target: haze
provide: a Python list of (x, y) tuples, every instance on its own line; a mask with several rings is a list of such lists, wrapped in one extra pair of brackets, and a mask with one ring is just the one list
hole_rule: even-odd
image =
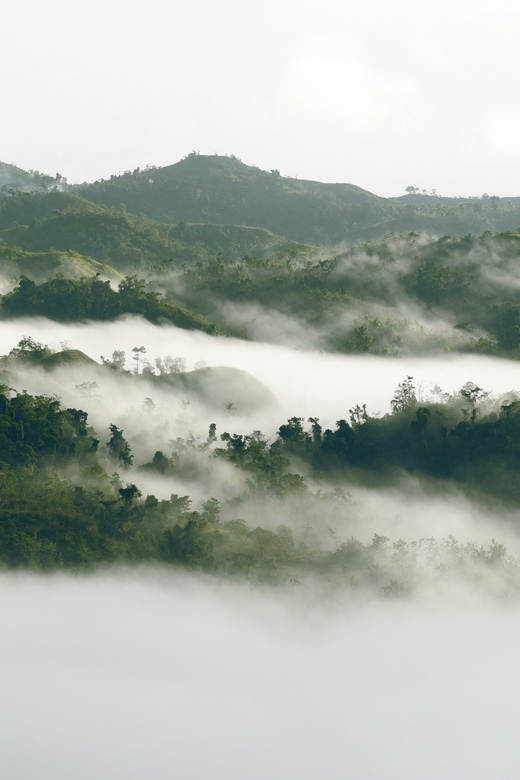
[(269, 777), (295, 779), (412, 780), (512, 778), (517, 777), (516, 730), (520, 707), (514, 682), (520, 645), (518, 606), (453, 597), (425, 596), (414, 602), (396, 603), (282, 595), (171, 574), (124, 572), (84, 578), (3, 575), (0, 579), (0, 617), (2, 624), (0, 659), (2, 754), (3, 774), (13, 780), (118, 779), (139, 780), (143, 778), (199, 780), (207, 776), (259, 780)]
[[(354, 503), (318, 507), (309, 496), (292, 500), (244, 500), (245, 475), (228, 463), (201, 455), (187, 472), (166, 476), (140, 471), (137, 467), (151, 460), (157, 449), (169, 454), (177, 437), (193, 436), (205, 441), (210, 423), (217, 423), (217, 436), (225, 431), (247, 435), (257, 429), (273, 440), (279, 426), (292, 416), (318, 417), (323, 427), (334, 428), (338, 419), (349, 419), (350, 408), (366, 403), (370, 414), (386, 414), (397, 385), (407, 376), (413, 376), (421, 401), (439, 397), (440, 389), (453, 395), (470, 380), (491, 393), (489, 404), (497, 406), (501, 399), (511, 399), (520, 385), (520, 369), (515, 361), (468, 355), (449, 356), (429, 359), (336, 355), (206, 335), (169, 326), (155, 326), (142, 319), (128, 317), (112, 323), (61, 324), (42, 319), (5, 321), (0, 338), (0, 353), (8, 353), (24, 335), (33, 335), (57, 349), (64, 342), (98, 360), (118, 349), (126, 350), (127, 368), (132, 369), (132, 346), (145, 345), (149, 362), (168, 354), (185, 359), (189, 371), (201, 361), (210, 366), (225, 366), (248, 372), (261, 386), (248, 384), (247, 374), (220, 390), (213, 378), (202, 396), (181, 386), (148, 382), (144, 377), (122, 376), (98, 366), (62, 367), (51, 372), (25, 369), (10, 378), (18, 388), (34, 394), (46, 393), (60, 398), (64, 405), (84, 409), (104, 444), (111, 422), (122, 428), (135, 456), (134, 470), (125, 474), (125, 480), (135, 482), (144, 493), (167, 499), (173, 493), (190, 496), (197, 507), (213, 496), (223, 503), (242, 497), (239, 510), (230, 509), (230, 520), (238, 512), (251, 528), (289, 526), (297, 536), (320, 547), (334, 549), (330, 528), (341, 542), (353, 536), (368, 544), (375, 533), (395, 539), (446, 538), (451, 535), (462, 542), (488, 546), (493, 538), (506, 545), (509, 552), (520, 556), (520, 538), (516, 529), (516, 512), (499, 507), (478, 506), (451, 487), (432, 490), (417, 478), (407, 478), (386, 489), (364, 489), (347, 481), (330, 483), (353, 495)], [(79, 388), (84, 381), (98, 384), (92, 397), (84, 396)], [(153, 409), (145, 408), (144, 399), (152, 399)], [(325, 484), (311, 485), (316, 490), (324, 490)]]
[(94, 0), (86, 7), (60, 0), (44, 3), (30, 1), (5, 7), (2, 17), (3, 42), (0, 67), (10, 77), (3, 79), (0, 159), (27, 168), (62, 173), (72, 181), (91, 180), (148, 164), (169, 165), (195, 149), (207, 154), (234, 154), (250, 164), (306, 179), (351, 182), (384, 196), (401, 195), (408, 184), (447, 195), (518, 195), (520, 114), (511, 98), (511, 74), (518, 72), (520, 55), (516, 39), (520, 12), (514, 0), (498, 0), (492, 4), (442, 0), (434, 5), (423, 2), (369, 0), (364, 3), (265, 1), (246, 4), (231, 0), (216, 5), (203, 0), (171, 3), (156, 0), (146, 3)]

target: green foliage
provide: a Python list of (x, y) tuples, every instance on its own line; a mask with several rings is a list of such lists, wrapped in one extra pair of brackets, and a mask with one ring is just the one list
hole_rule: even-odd
[[(133, 462), (133, 457), (129, 444), (123, 435), (123, 431), (113, 424), (110, 424), (110, 432), (111, 436), (107, 445), (111, 459), (116, 462), (125, 469), (130, 468)], [(124, 493), (120, 491), (121, 495), (124, 496), (128, 495), (128, 491)]]
[(119, 276), (118, 272), (109, 265), (101, 263), (72, 251), (29, 252), (15, 246), (1, 244), (0, 238), (0, 273), (7, 279), (18, 278), (22, 276), (28, 276), (39, 282), (47, 280), (51, 276), (61, 275), (76, 278), (83, 276), (93, 276), (100, 274), (114, 278)]
[[(77, 190), (106, 205), (97, 205), (72, 192), (18, 193), (0, 199), (0, 261), (5, 279), (23, 276), (40, 281), (58, 273), (63, 281), (49, 280), (48, 305), (32, 299), (47, 316), (67, 317), (78, 289), (67, 287), (62, 276), (120, 275), (105, 264), (127, 274), (127, 279), (155, 275), (162, 290), (170, 286), (170, 300), (143, 300), (142, 290), (128, 291), (124, 310), (187, 327), (208, 328), (213, 321), (236, 336), (255, 336), (255, 320), (242, 304), (254, 304), (266, 310), (266, 318), (273, 310), (305, 323), (309, 345), (333, 351), (390, 355), (460, 351), (518, 357), (520, 353), (520, 286), (517, 282), (520, 235), (513, 231), (520, 222), (517, 200), (446, 199), (412, 192), (403, 199), (383, 200), (350, 185), (329, 185), (293, 180), (247, 166), (234, 159), (197, 155), (169, 168), (137, 171)], [(101, 289), (95, 289), (95, 301), (88, 302), (89, 290), (74, 303), (86, 318), (116, 317), (122, 306), (102, 300)], [(343, 249), (330, 248), (341, 240)], [(405, 237), (395, 232), (412, 230)]]
[[(69, 192), (54, 192), (43, 196), (24, 193), (0, 201), (0, 240), (6, 244), (22, 248), (27, 263), (42, 264), (46, 258), (56, 264), (61, 253), (70, 253), (71, 260), (76, 252), (94, 260), (83, 259), (95, 266), (97, 261), (127, 271), (131, 269), (165, 271), (187, 263), (193, 264), (221, 254), (233, 260), (245, 254), (264, 255), (286, 243), (285, 239), (262, 227), (256, 228), (245, 225), (220, 225), (179, 223), (174, 225), (156, 223), (143, 216), (144, 211), (133, 216), (121, 209), (119, 202), (114, 210), (99, 207)], [(24, 267), (21, 272), (30, 273), (31, 267)], [(39, 256), (33, 253), (48, 253)]]
[[(334, 475), (384, 484), (402, 470), (438, 480), (448, 478), (478, 495), (495, 495), (518, 506), (520, 502), (516, 476), (520, 463), (520, 415), (516, 399), (502, 403), (500, 414), (463, 416), (465, 404), (475, 409), (486, 401), (484, 390), (468, 382), (458, 396), (424, 406), (408, 403), (384, 418), (371, 418), (363, 405), (351, 410), (352, 425), (339, 419), (334, 430), (323, 430), (317, 419), (290, 418), (271, 443), (257, 430), (250, 435), (222, 434), (223, 447), (215, 446), (215, 428), (213, 424), (206, 442), (175, 442), (175, 454), (169, 459), (157, 450), (151, 465), (161, 476), (182, 469), (181, 459), (193, 457), (225, 459), (245, 475), (245, 489), (236, 500), (221, 503), (210, 496), (195, 510), (188, 496), (173, 495), (165, 501), (150, 495), (143, 497), (135, 482), (123, 483), (116, 472), (110, 479), (103, 466), (106, 460), (124, 468), (132, 454), (120, 428), (111, 424), (109, 445), (100, 451), (95, 433), (87, 426), (87, 414), (77, 409), (62, 409), (57, 399), (8, 392), (5, 387), (0, 393), (0, 561), (1, 565), (42, 569), (83, 568), (110, 561), (151, 561), (267, 582), (293, 582), (308, 575), (325, 576), (328, 583), (346, 583), (351, 587), (375, 587), (388, 597), (406, 593), (426, 571), (433, 577), (475, 571), (475, 565), (491, 569), (518, 589), (520, 566), (496, 541), (487, 548), (430, 538), (411, 543), (376, 535), (368, 546), (353, 537), (342, 541), (331, 528), (332, 550), (306, 544), (307, 528), (295, 532), (283, 524), (277, 528), (251, 527), (233, 513), (249, 497), (267, 508), (272, 501), (290, 501), (297, 517), (297, 506), (310, 505), (318, 515), (332, 506), (352, 512), (349, 497), (339, 490), (313, 493), (296, 469), (301, 468), (318, 481)], [(408, 400), (415, 393), (409, 377), (399, 386)], [(25, 345), (29, 353), (40, 348), (35, 341)]]
[(405, 237), (389, 236), (382, 241), (358, 244), (339, 254), (330, 251), (328, 257), (313, 255), (301, 246), (297, 253), (279, 251), (264, 259), (245, 257), (237, 264), (217, 258), (186, 269), (175, 285), (186, 304), (208, 312), (225, 323), (226, 302), (255, 303), (266, 309), (266, 319), (273, 310), (305, 322), (310, 343), (334, 351), (391, 355), (453, 351), (475, 352), (516, 357), (520, 354), (520, 286), (517, 282), (520, 253), (520, 235), (514, 233), (486, 234), (479, 237), (428, 239), (412, 234)]
[(400, 198), (384, 199), (351, 184), (326, 184), (283, 177), (276, 171), (267, 172), (245, 164), (233, 157), (190, 155), (179, 163), (163, 168), (140, 170), (74, 188), (82, 197), (104, 207), (117, 208), (123, 203), (129, 212), (164, 222), (205, 222), (263, 227), (294, 241), (331, 245), (342, 241), (377, 239), (390, 232), (406, 233), (412, 231), (441, 235), (448, 232), (454, 235), (480, 234), (487, 230), (514, 230), (520, 222), (520, 210), (517, 199), (462, 199), (413, 194)]
[(403, 382), (399, 384), (397, 389), (390, 403), (391, 403), (392, 414), (398, 414), (416, 406), (417, 402), (416, 389), (413, 383), (413, 379), (411, 376), (407, 376)]
[(113, 319), (123, 314), (130, 314), (142, 316), (154, 323), (165, 321), (182, 328), (202, 330), (209, 333), (220, 333), (219, 329), (203, 317), (171, 302), (158, 293), (147, 289), (146, 282), (134, 275), (124, 279), (119, 283), (117, 291), (113, 290), (109, 281), (103, 281), (98, 276), (82, 278), (78, 280), (70, 279), (60, 276), (38, 285), (28, 277), (22, 277), (15, 289), (1, 298), (2, 309), (5, 316), (46, 316), (52, 319), (69, 322), (83, 319), (106, 320)]
[(89, 460), (89, 454), (97, 449), (97, 440), (90, 435), (86, 427), (87, 416), (84, 411), (73, 409), (62, 409), (58, 400), (44, 396), (33, 396), (24, 392), (11, 396), (4, 390), (0, 395), (0, 460), (12, 467), (46, 463), (58, 463), (72, 459)]
[(90, 185), (82, 185), (75, 189), (81, 196), (105, 207), (118, 207), (122, 202), (132, 214), (145, 214), (155, 220), (166, 222), (205, 222), (263, 227), (295, 241), (333, 243), (345, 237), (348, 228), (359, 224), (385, 221), (389, 215), (402, 211), (402, 207), (390, 203), (352, 185), (328, 185), (290, 179), (243, 164), (235, 158), (197, 156), (189, 157), (173, 166), (129, 173)]

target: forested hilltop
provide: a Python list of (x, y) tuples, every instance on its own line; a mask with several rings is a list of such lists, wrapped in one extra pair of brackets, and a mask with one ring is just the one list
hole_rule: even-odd
[[(337, 352), (388, 355), (434, 354), (445, 351), (476, 352), (517, 359), (520, 346), (520, 245), (518, 199), (481, 198), (465, 199), (444, 198), (410, 187), (403, 198), (383, 199), (352, 185), (331, 185), (295, 180), (243, 164), (235, 158), (192, 154), (172, 167), (138, 170), (92, 184), (72, 187), (58, 174), (54, 177), (4, 166), (4, 176), (12, 176), (0, 194), (0, 280), (4, 294), (2, 316), (43, 315), (59, 320), (113, 318), (125, 313), (140, 314), (154, 321), (176, 319), (152, 306), (121, 304), (106, 306), (108, 280), (114, 288), (125, 277), (138, 279), (142, 294), (188, 311), (192, 321), (238, 337)], [(86, 281), (99, 273), (102, 283)], [(56, 276), (70, 277), (75, 283), (59, 281)]]
[[(127, 211), (135, 220), (127, 229), (154, 233), (149, 222), (170, 225), (193, 224), (262, 227), (286, 241), (324, 246), (361, 240), (376, 240), (391, 232), (398, 233), (418, 232), (439, 236), (448, 234), (456, 236), (515, 230), (520, 226), (520, 197), (501, 198), (485, 193), (478, 197), (449, 198), (411, 186), (407, 187), (407, 195), (393, 198), (379, 197), (353, 184), (332, 184), (302, 180), (280, 175), (277, 170), (265, 171), (243, 163), (235, 157), (209, 156), (192, 153), (178, 163), (164, 167), (147, 166), (92, 183), (69, 185), (62, 175), (49, 176), (35, 171), (26, 172), (4, 163), (0, 164), (0, 188), (5, 197), (31, 193), (38, 195), (76, 193), (83, 200), (114, 212)], [(167, 242), (168, 233), (163, 230), (152, 237), (157, 244)], [(182, 235), (172, 234), (173, 246), (182, 244)], [(44, 236), (26, 235), (24, 241), (43, 240)], [(237, 233), (235, 243), (253, 240)], [(214, 238), (225, 248), (226, 236), (220, 239), (217, 231)], [(55, 207), (61, 212), (67, 209), (64, 200)], [(257, 245), (268, 242), (266, 237), (256, 236)], [(84, 215), (97, 213), (83, 205)], [(68, 247), (87, 254), (84, 247)], [(56, 232), (67, 234), (66, 224)], [(75, 232), (84, 232), (79, 222)], [(28, 225), (26, 218), (17, 224)], [(143, 218), (149, 221), (143, 228)], [(234, 242), (228, 241), (228, 251)], [(251, 251), (242, 246), (242, 252)]]
[(181, 161), (168, 167), (139, 169), (106, 180), (74, 187), (75, 192), (99, 205), (118, 208), (123, 204), (132, 214), (145, 214), (155, 220), (163, 222), (203, 222), (264, 227), (291, 240), (304, 243), (328, 245), (344, 241), (376, 239), (389, 232), (425, 232), (438, 235), (449, 234), (459, 236), (469, 233), (479, 234), (487, 230), (497, 231), (514, 230), (520, 225), (520, 199), (483, 196), (475, 198), (446, 198), (411, 187), (405, 198), (381, 198), (353, 184), (327, 184), (281, 176), (277, 170), (267, 172), (243, 163), (235, 157), (209, 156), (193, 153)]

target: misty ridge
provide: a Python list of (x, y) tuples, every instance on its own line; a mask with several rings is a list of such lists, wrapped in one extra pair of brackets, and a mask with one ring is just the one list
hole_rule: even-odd
[[(455, 200), (413, 191), (400, 199), (381, 199), (355, 186), (302, 182), (244, 165), (238, 159), (192, 154), (172, 167), (138, 170), (90, 185), (70, 186), (64, 179), (5, 167), (0, 212), (2, 443), (5, 524), (2, 559), (7, 566), (80, 569), (112, 562), (145, 562), (275, 584), (328, 580), (336, 586), (396, 595), (452, 578), (481, 583), (502, 593), (516, 592), (518, 540), (514, 515), (520, 498), (515, 480), (519, 413), (516, 364), (520, 343), (519, 235), (513, 227), (517, 200), (489, 198)], [(465, 230), (480, 225), (481, 234), (461, 233)], [(436, 231), (440, 223), (452, 236)]]
[[(492, 365), (504, 372), (492, 396), (474, 383), (465, 383), (459, 391), (446, 392), (426, 380), (420, 388), (409, 377), (385, 397), (381, 385), (374, 412), (368, 411), (356, 379), (371, 372), (357, 359), (283, 349), (273, 361), (273, 347), (258, 345), (255, 354), (245, 342), (146, 323), (137, 318), (112, 325), (66, 326), (38, 319), (38, 331), (52, 338), (65, 333), (94, 355), (96, 347), (145, 342), (177, 346), (194, 361), (190, 365), (182, 355), (151, 356), (143, 346), (112, 350), (112, 356), (96, 361), (67, 342), (54, 349), (25, 336), (2, 360), (4, 563), (18, 567), (82, 569), (105, 563), (149, 562), (261, 583), (322, 586), (396, 596), (455, 583), (502, 596), (516, 593), (518, 576), (516, 514), (519, 497), (513, 476), (517, 455), (510, 445), (518, 420), (516, 393), (506, 390), (514, 375), (512, 364), (476, 357), (470, 370), (487, 376)], [(294, 417), (302, 401), (286, 381), (299, 371), (306, 383), (304, 417)], [(454, 377), (449, 358), (429, 368), (431, 376)], [(206, 358), (220, 349), (227, 367), (209, 366)], [(396, 377), (421, 365), (395, 365)], [(25, 328), (36, 321), (13, 321), (7, 328)], [(314, 389), (308, 378), (319, 373), (324, 376)], [(280, 385), (286, 385), (286, 397), (277, 397)], [(461, 377), (471, 366), (457, 366)], [(329, 379), (340, 378), (335, 390)]]
[[(0, 316), (45, 316), (62, 321), (109, 320), (128, 314), (143, 316), (153, 322), (168, 322), (183, 327), (295, 347), (345, 353), (396, 356), (434, 354), (446, 352), (487, 354), (516, 359), (520, 343), (520, 294), (518, 272), (519, 237), (517, 233), (434, 238), (423, 235), (388, 236), (369, 243), (357, 243), (350, 247), (313, 247), (291, 244), (236, 256), (242, 244), (235, 244), (231, 233), (216, 257), (210, 240), (206, 255), (195, 261), (184, 255), (154, 262), (138, 249), (138, 259), (128, 256), (127, 238), (120, 249), (127, 263), (114, 256), (111, 246), (84, 247), (74, 242), (79, 226), (60, 240), (0, 247), (3, 295)], [(97, 222), (81, 227), (81, 235), (99, 236)], [(118, 226), (102, 221), (112, 240), (122, 237)], [(4, 230), (5, 241), (20, 240)], [(79, 252), (92, 251), (91, 257)], [(115, 222), (127, 219), (118, 215)]]

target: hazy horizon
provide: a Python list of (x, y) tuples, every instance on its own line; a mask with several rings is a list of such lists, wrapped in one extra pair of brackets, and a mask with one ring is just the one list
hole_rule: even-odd
[(205, 0), (172, 4), (154, 0), (145, 5), (114, 0), (109, 5), (93, 0), (87, 11), (62, 0), (43, 4), (34, 1), (5, 8), (3, 23), (5, 43), (0, 54), (0, 63), (9, 76), (1, 94), (5, 121), (0, 142), (0, 160), (53, 174), (58, 171), (72, 182), (90, 181), (148, 165), (170, 165), (195, 149), (205, 154), (234, 154), (248, 164), (309, 180), (352, 183), (382, 196), (398, 196), (410, 185), (448, 196), (517, 195), (520, 113), (512, 104), (509, 74), (517, 72), (520, 56), (516, 40), (520, 11), (512, 0), (500, 0), (491, 7), (474, 2), (469, 13), (463, 0), (426, 5), (402, 0), (389, 4), (374, 0), (361, 4), (273, 2), (265, 0), (247, 5), (228, 0), (216, 6)]

